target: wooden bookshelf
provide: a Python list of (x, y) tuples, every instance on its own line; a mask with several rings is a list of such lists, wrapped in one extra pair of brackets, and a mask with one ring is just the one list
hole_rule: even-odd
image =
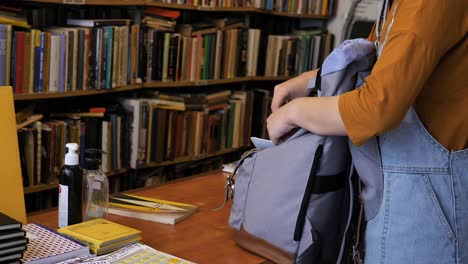
[(146, 164), (137, 168), (140, 169), (153, 168), (166, 166), (175, 165), (188, 162), (195, 161), (221, 156), (241, 150), (248, 148), (245, 146), (241, 147), (229, 149), (224, 150), (213, 153), (200, 155), (196, 156), (191, 156), (181, 157), (174, 160), (155, 163)]
[(27, 0), (27, 2), (43, 3), (54, 4), (58, 4), (79, 5), (99, 5), (120, 6), (140, 6), (144, 5), (145, 1), (146, 0)]
[(14, 97), (15, 101), (37, 100), (48, 99), (61, 98), (70, 97), (85, 96), (102, 94), (111, 93), (141, 89), (142, 84), (136, 84), (115, 88), (110, 89), (88, 90), (84, 90), (65, 92), (42, 93), (22, 94), (16, 94)]

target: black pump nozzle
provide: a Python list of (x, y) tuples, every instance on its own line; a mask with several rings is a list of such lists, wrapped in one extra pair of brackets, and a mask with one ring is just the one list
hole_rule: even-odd
[(102, 154), (105, 154), (105, 152), (99, 149), (93, 148), (89, 148), (85, 150), (85, 169), (88, 170), (95, 170), (99, 169), (100, 161), (101, 163), (101, 158)]

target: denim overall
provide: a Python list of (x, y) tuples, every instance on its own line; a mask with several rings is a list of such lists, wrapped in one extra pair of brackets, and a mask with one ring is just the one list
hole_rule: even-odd
[[(377, 138), (372, 138), (364, 145), (357, 147), (350, 143), (354, 165), (360, 176), (364, 186), (362, 193), (367, 224), (365, 236), (365, 263), (374, 264), (384, 264), (419, 263), (423, 264), (468, 263), (468, 149), (457, 151), (449, 151), (434, 139), (419, 120), (412, 106), (399, 127)], [(389, 1), (383, 0), (381, 16), (377, 24), (377, 58), (385, 45), (385, 40), (380, 46), (380, 23), (385, 20)], [(390, 31), (398, 6), (397, 2), (386, 35)]]
[(383, 193), (380, 207), (375, 217), (368, 221), (366, 229), (365, 240), (366, 245), (365, 262), (373, 264), (382, 263), (419, 263), (423, 264), (468, 263), (468, 149), (454, 152), (448, 151), (433, 138), (424, 127), (418, 118), (413, 108), (411, 108), (398, 128), (381, 136), (379, 141), (383, 175)]

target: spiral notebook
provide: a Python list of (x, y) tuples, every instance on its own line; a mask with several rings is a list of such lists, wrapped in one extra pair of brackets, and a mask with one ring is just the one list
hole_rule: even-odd
[(23, 226), (24, 229), (29, 240), (29, 244), (27, 246), (27, 250), (25, 251), (21, 260), (24, 263), (32, 264), (53, 263), (57, 263), (72, 258), (86, 256), (90, 254), (89, 247), (79, 242), (64, 236), (46, 227), (36, 224), (28, 224)]

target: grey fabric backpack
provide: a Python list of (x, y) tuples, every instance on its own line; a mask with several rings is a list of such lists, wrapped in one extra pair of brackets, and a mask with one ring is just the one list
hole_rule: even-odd
[[(320, 136), (301, 129), (279, 145), (259, 150), (254, 149), (241, 159), (233, 175), (228, 177), (227, 190), (235, 190), (229, 223), (235, 231), (234, 240), (242, 247), (277, 263), (336, 263), (341, 261), (344, 249), (345, 233), (349, 225), (352, 212), (353, 189), (350, 182), (351, 156), (347, 137), (329, 136)], [(353, 89), (362, 83), (375, 63), (375, 44), (363, 39), (345, 41), (330, 54), (324, 62), (315, 84), (319, 96), (328, 96), (337, 95)]]

